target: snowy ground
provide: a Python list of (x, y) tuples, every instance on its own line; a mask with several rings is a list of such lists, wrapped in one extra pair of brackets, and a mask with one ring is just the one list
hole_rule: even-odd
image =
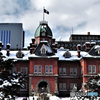
[[(54, 96), (50, 96), (50, 100), (72, 100), (69, 98), (61, 98)], [(16, 98), (16, 100), (23, 100), (23, 97), (18, 97), (20, 98)], [(28, 100), (33, 100), (33, 97), (29, 97)], [(35, 95), (34, 100), (37, 100), (37, 96), (36, 97)]]
[[(84, 100), (82, 99), (72, 98), (68, 97), (70, 98), (66, 97), (67, 98), (61, 98), (54, 96), (50, 96), (50, 100), (74, 100), (72, 99), (77, 100)], [(15, 100), (23, 100), (23, 97), (18, 97), (20, 98), (16, 98)], [(33, 97), (30, 97), (26, 100), (33, 100)], [(34, 100), (37, 100), (37, 96), (34, 96)], [(96, 98), (98, 99), (93, 99), (96, 100), (100, 100), (100, 97)], [(85, 100), (90, 100), (88, 99), (84, 99)]]

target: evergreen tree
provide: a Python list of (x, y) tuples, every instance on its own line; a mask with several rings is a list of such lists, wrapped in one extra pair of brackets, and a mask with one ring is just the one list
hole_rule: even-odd
[(20, 73), (16, 73), (18, 74), (14, 73), (12, 73), (9, 71), (13, 68), (14, 64), (14, 60), (12, 59), (8, 59), (2, 55), (1, 51), (0, 53), (0, 99), (7, 98), (15, 98), (13, 97), (18, 96), (18, 90), (19, 92), (20, 88), (24, 88), (25, 76)]
[(85, 84), (84, 82), (84, 86), (88, 91), (93, 92), (98, 92), (99, 96), (100, 94), (100, 75), (99, 74), (94, 76), (89, 77), (87, 81), (86, 82)]

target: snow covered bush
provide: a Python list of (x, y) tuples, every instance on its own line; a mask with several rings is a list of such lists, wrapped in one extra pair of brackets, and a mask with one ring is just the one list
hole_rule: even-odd
[(94, 92), (98, 92), (99, 96), (100, 94), (100, 75), (98, 74), (99, 75), (92, 76), (88, 78), (88, 82), (87, 80), (85, 84), (84, 82), (84, 87), (88, 90), (86, 91)]
[(4, 98), (13, 98), (18, 95), (18, 91), (21, 90), (19, 89), (24, 87), (24, 85), (25, 79), (23, 75), (20, 73), (10, 73), (9, 70), (11, 70), (14, 64), (13, 59), (8, 59), (1, 55), (0, 56), (0, 100)]

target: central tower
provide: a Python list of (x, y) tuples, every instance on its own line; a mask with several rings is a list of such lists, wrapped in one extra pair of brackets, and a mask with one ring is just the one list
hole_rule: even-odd
[(35, 37), (34, 35), (35, 39), (35, 43), (37, 46), (40, 42), (41, 41), (49, 41), (47, 42), (51, 45), (53, 43), (52, 39), (53, 37), (52, 32), (49, 26), (48, 27), (48, 22), (46, 21), (41, 21), (38, 27), (35, 32)]

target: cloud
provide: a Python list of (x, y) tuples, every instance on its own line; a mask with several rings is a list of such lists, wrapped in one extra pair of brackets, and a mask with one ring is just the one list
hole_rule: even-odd
[(47, 20), (50, 27), (54, 35), (52, 35), (56, 38), (59, 38), (60, 35), (63, 41), (66, 40), (68, 41), (73, 27), (73, 34), (87, 34), (88, 30), (89, 32), (90, 30), (91, 34), (99, 34), (100, 30), (99, 25), (100, 27), (100, 1), (98, 0), (60, 0), (39, 0), (0, 0), (0, 21), (1, 23), (5, 22), (5, 23), (9, 22), (14, 23), (20, 22), (18, 23), (23, 23), (23, 27), (25, 31), (26, 36), (25, 39), (25, 44), (28, 45), (31, 40), (31, 37), (35, 37), (34, 36), (35, 31), (39, 24), (39, 23), (43, 18), (43, 5), (50, 13), (49, 15), (45, 14), (45, 20)]

